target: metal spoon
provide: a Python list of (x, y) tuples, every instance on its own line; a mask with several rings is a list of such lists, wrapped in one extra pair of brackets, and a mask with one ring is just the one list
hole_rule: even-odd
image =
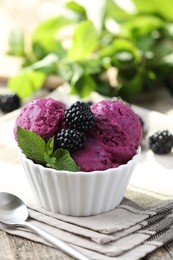
[(83, 260), (90, 260), (89, 258), (58, 238), (43, 230), (26, 221), (29, 215), (28, 210), (26, 206), (22, 200), (16, 196), (10, 193), (2, 192), (0, 192), (0, 222), (1, 222), (7, 225), (17, 226), (21, 226), (26, 227), (30, 229), (39, 235), (53, 245), (76, 259)]

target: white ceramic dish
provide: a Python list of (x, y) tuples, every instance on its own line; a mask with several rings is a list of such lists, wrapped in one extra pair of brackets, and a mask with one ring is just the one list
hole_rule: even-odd
[(79, 216), (86, 216), (99, 214), (113, 209), (120, 204), (122, 200), (131, 176), (140, 156), (141, 148), (139, 147), (135, 156), (127, 163), (116, 168), (112, 168), (104, 171), (82, 172), (77, 172), (59, 171), (36, 164), (25, 156), (20, 150), (19, 155), (36, 200), (40, 206), (48, 210), (66, 215)]

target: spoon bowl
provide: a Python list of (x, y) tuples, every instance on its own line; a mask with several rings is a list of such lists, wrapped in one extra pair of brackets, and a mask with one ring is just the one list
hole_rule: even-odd
[(24, 222), (28, 217), (29, 216), (28, 211), (26, 206), (21, 199), (12, 194), (4, 192), (0, 192), (0, 222), (4, 223), (5, 224), (20, 224)]
[(20, 226), (25, 227), (30, 229), (39, 235), (55, 247), (63, 251), (76, 259), (85, 260), (89, 260), (89, 258), (63, 241), (40, 228), (39, 228), (27, 221), (26, 220), (28, 219), (29, 215), (27, 207), (22, 200), (18, 197), (10, 193), (4, 192), (0, 192), (0, 222), (6, 225)]

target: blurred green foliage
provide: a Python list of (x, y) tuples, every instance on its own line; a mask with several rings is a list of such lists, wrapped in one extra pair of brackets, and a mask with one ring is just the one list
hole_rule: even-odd
[[(74, 1), (67, 2), (66, 7), (73, 15), (54, 17), (40, 24), (36, 29), (32, 36), (32, 45), (31, 52), (26, 52), (23, 43), (23, 37), (20, 42), (18, 37), (15, 45), (9, 53), (13, 55), (22, 55), (24, 64), (20, 74), (15, 77), (10, 79), (8, 84), (10, 88), (23, 98), (33, 93), (37, 89), (42, 87), (46, 78), (53, 74), (61, 77), (71, 85), (71, 93), (78, 93), (82, 99), (94, 91), (109, 97), (120, 96), (128, 101), (132, 101), (141, 93), (156, 89), (161, 85), (168, 86), (173, 93), (173, 84), (170, 84), (173, 67), (173, 15), (172, 0), (154, 0), (150, 1), (132, 0), (134, 7), (134, 11), (130, 12), (121, 7), (114, 0), (105, 0), (105, 4), (99, 17), (100, 29), (96, 28), (94, 22), (88, 18), (86, 8)], [(65, 31), (70, 26), (71, 30), (70, 41), (66, 45), (64, 38), (58, 36), (63, 29)], [(14, 41), (11, 39), (11, 46), (14, 46)]]

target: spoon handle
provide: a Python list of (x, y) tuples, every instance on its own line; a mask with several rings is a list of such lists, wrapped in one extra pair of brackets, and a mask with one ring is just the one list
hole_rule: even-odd
[(89, 258), (83, 254), (66, 243), (60, 239), (56, 237), (55, 237), (46, 231), (38, 227), (37, 227), (29, 222), (24, 222), (22, 225), (29, 228), (30, 229), (39, 235), (43, 238), (48, 242), (55, 246), (57, 248), (61, 250), (71, 256), (75, 258), (75, 259), (84, 260), (90, 260), (90, 258)]

